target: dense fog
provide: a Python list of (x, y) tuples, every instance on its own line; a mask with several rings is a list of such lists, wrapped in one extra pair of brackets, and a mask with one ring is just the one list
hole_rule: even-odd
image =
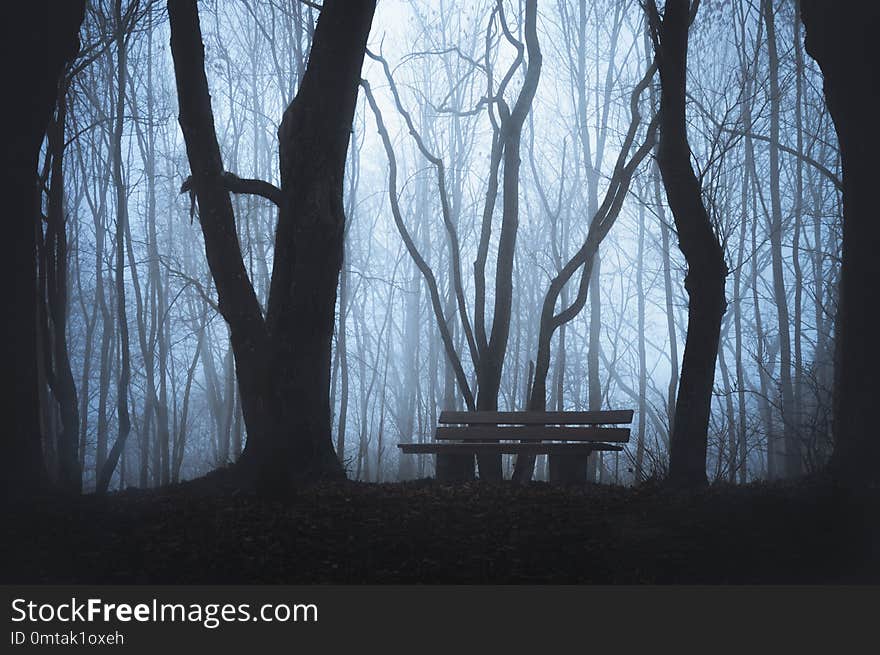
[[(433, 475), (433, 458), (399, 455), (398, 442), (431, 442), (442, 409), (635, 409), (632, 437), (623, 452), (591, 455), (589, 474), (595, 481), (628, 484), (665, 474), (688, 320), (687, 269), (656, 160), (655, 114), (661, 93), (648, 14), (638, 0), (542, 0), (530, 27), (525, 1), (381, 0), (373, 18), (351, 134), (344, 183), (345, 238), (332, 345), (330, 396), (334, 447), (350, 479), (392, 481)], [(117, 445), (109, 488), (149, 487), (197, 476), (238, 460), (247, 440), (232, 348), (205, 253), (199, 207), (185, 184), (191, 172), (179, 118), (166, 3), (141, 2), (89, 2), (81, 32), (81, 53), (67, 66), (40, 160), (44, 221), (39, 236), (41, 414), (49, 475), (60, 475), (59, 439), (75, 431), (83, 489), (90, 492)], [(791, 477), (823, 467), (831, 451), (830, 412), (840, 238), (841, 192), (837, 138), (823, 98), (821, 72), (803, 48), (803, 30), (794, 1), (703, 0), (689, 30), (686, 119), (692, 164), (728, 271), (708, 431), (707, 477), (735, 482)], [(207, 76), (224, 169), (241, 178), (280, 184), (278, 128), (305, 72), (319, 9), (306, 1), (199, 2)], [(277, 207), (261, 194), (231, 194), (243, 259), (259, 303), (265, 312), (272, 278)], [(49, 219), (52, 196), (63, 193), (62, 229)], [(547, 479), (546, 458), (539, 456), (534, 478)], [(519, 115), (523, 124), (514, 149), (510, 126)]]

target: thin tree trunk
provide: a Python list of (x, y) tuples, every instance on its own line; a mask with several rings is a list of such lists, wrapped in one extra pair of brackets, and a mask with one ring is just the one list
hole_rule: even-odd
[(658, 163), (677, 230), (680, 248), (688, 264), (685, 286), (689, 297), (687, 334), (670, 447), (669, 483), (675, 486), (697, 486), (706, 484), (706, 463), (707, 435), (721, 322), (725, 309), (724, 283), (727, 272), (721, 247), (702, 199), (702, 189), (691, 165), (685, 115), (686, 79), (690, 4), (689, 0), (667, 0), (662, 18), (652, 0), (649, 10), (661, 78), (660, 119), (660, 139), (658, 149)]
[(640, 203), (638, 214), (638, 238), (636, 279), (638, 348), (639, 370), (639, 405), (638, 409), (639, 419), (636, 447), (635, 470), (636, 482), (642, 481), (643, 476), (647, 414), (647, 370), (645, 336), (645, 299), (644, 276), (645, 226), (645, 206)]
[(128, 399), (130, 375), (129, 337), (126, 310), (125, 281), (125, 248), (127, 228), (127, 193), (122, 172), (122, 145), (126, 81), (126, 37), (122, 21), (122, 9), (121, 0), (116, 0), (114, 11), (115, 38), (117, 51), (117, 98), (112, 146), (113, 178), (116, 195), (116, 257), (115, 290), (117, 309), (120, 362), (117, 389), (117, 438), (98, 474), (96, 492), (103, 493), (108, 489), (114, 472), (131, 430)]
[(796, 477), (801, 471), (801, 460), (799, 444), (793, 424), (794, 406), (791, 372), (791, 347), (790, 318), (784, 276), (782, 256), (782, 212), (780, 188), (779, 136), (780, 128), (780, 92), (778, 78), (779, 67), (777, 50), (774, 9), (771, 0), (761, 0), (766, 28), (769, 60), (770, 106), (770, 168), (769, 177), (772, 214), (770, 228), (770, 237), (774, 300), (777, 310), (780, 356), (780, 386), (782, 398), (781, 410), (783, 433), (785, 477)]
[[(736, 415), (733, 399), (734, 392), (730, 382), (731, 378), (726, 360), (724, 343), (720, 343), (719, 348), (718, 360), (722, 378), (723, 391), (725, 407), (725, 417), (727, 440), (727, 464), (726, 473), (728, 482), (732, 484), (736, 482), (736, 476), (738, 468), (744, 466), (743, 462), (738, 463)], [(723, 440), (719, 438), (718, 458), (720, 463), (724, 458), (724, 445)], [(728, 340), (729, 325), (725, 330), (724, 341)]]
[[(803, 421), (804, 368), (802, 336), (803, 327), (803, 299), (804, 283), (801, 260), (801, 241), (804, 207), (804, 165), (803, 88), (805, 78), (800, 16), (797, 11), (794, 18), (795, 83), (796, 88), (795, 111), (796, 150), (798, 154), (795, 163), (795, 197), (792, 251), (792, 263), (794, 275), (794, 318), (793, 346), (794, 354), (794, 374), (792, 386), (793, 398), (793, 423), (795, 430), (794, 438), (800, 441), (807, 427)], [(797, 467), (802, 468), (803, 456), (801, 457)]]

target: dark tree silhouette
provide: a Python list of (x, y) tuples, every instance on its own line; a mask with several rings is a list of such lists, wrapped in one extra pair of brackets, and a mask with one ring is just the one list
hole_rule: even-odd
[(82, 474), (79, 457), (79, 426), (80, 420), (76, 387), (71, 367), (67, 344), (68, 284), (68, 258), (67, 229), (64, 200), (64, 147), (69, 75), (64, 75), (58, 86), (56, 109), (47, 131), (47, 156), (51, 162), (50, 167), (51, 173), (45, 220), (45, 234), (38, 230), (38, 274), (40, 301), (39, 312), (43, 362), (47, 382), (57, 403), (60, 416), (60, 430), (57, 436), (56, 454), (57, 460), (57, 487), (77, 495), (82, 489)]
[(9, 33), (8, 52), (15, 53), (15, 63), (9, 67), (7, 82), (16, 95), (16, 101), (7, 103), (6, 142), (4, 147), (7, 187), (5, 206), (7, 222), (2, 259), (8, 268), (3, 278), (12, 282), (6, 298), (9, 307), (15, 309), (7, 317), (7, 334), (3, 341), (4, 355), (5, 400), (8, 404), (0, 457), (3, 483), (8, 491), (30, 489), (44, 481), (40, 437), (37, 342), (36, 237), (40, 212), (40, 196), (37, 184), (37, 165), (40, 148), (56, 99), (58, 81), (65, 63), (74, 57), (79, 47), (78, 32), (84, 16), (84, 0), (26, 2), (19, 7), (19, 19)]
[[(204, 66), (204, 53), (196, 0), (169, 0), (171, 39), (179, 101), (179, 118), (192, 171), (190, 185), (197, 199), (208, 262), (218, 293), (220, 311), (229, 324), (248, 441), (239, 464), (246, 477), (268, 487), (321, 478), (339, 478), (345, 475), (332, 447), (329, 396), (331, 343), (338, 278), (342, 260), (345, 218), (342, 199), (344, 170), (365, 47), (375, 7), (375, 0), (325, 0), (317, 23), (308, 64), (297, 95), (285, 111), (278, 131), (281, 188), (224, 175)], [(268, 197), (279, 205), (274, 261), (268, 304), (264, 318), (242, 258), (229, 192), (246, 190)]]
[[(499, 132), (503, 166), (502, 189), (502, 216), (496, 267), (496, 284), (492, 325), (487, 337), (485, 321), (485, 264), (488, 241), (486, 236), (481, 238), (480, 251), (475, 269), (479, 269), (477, 276), (476, 330), (480, 353), (477, 370), (478, 392), (476, 402), (477, 410), (494, 411), (498, 409), (498, 399), (510, 330), (513, 293), (513, 273), (519, 217), (519, 188), (521, 139), (524, 123), (533, 103), (541, 73), (542, 56), (537, 33), (537, 0), (526, 0), (524, 10), (525, 48), (508, 34), (502, 12), (501, 24), (506, 36), (515, 43), (520, 60), (527, 51), (528, 59), (522, 88), (512, 108), (508, 108), (501, 93), (498, 100), (500, 118)], [(502, 479), (502, 462), (500, 456), (478, 455), (478, 462), (481, 478), (497, 480)], [(491, 229), (487, 222), (484, 230)], [(499, 12), (504, 7), (499, 3)]]
[(880, 391), (880, 351), (876, 334), (876, 303), (873, 285), (880, 277), (880, 259), (877, 252), (880, 236), (874, 187), (880, 173), (877, 156), (879, 148), (875, 105), (868, 100), (880, 91), (880, 74), (871, 54), (875, 52), (876, 27), (880, 21), (880, 5), (872, 2), (848, 3), (844, 6), (815, 0), (801, 0), (801, 13), (806, 33), (805, 48), (819, 65), (824, 76), (824, 95), (838, 135), (842, 167), (843, 229), (838, 312), (837, 316), (834, 397), (834, 447), (830, 467), (839, 480), (851, 483), (877, 482), (879, 474), (877, 466), (880, 444), (876, 430), (876, 404)]
[(654, 0), (649, 0), (646, 4), (661, 80), (660, 105), (660, 134), (657, 152), (657, 160), (676, 228), (680, 248), (687, 262), (685, 286), (689, 298), (687, 332), (670, 444), (669, 483), (676, 486), (698, 486), (707, 483), (706, 468), (707, 437), (716, 360), (722, 319), (726, 305), (724, 290), (727, 271), (722, 249), (703, 201), (701, 186), (691, 164), (686, 122), (686, 85), (689, 30), (698, 2), (691, 6), (690, 0), (667, 0), (662, 17)]

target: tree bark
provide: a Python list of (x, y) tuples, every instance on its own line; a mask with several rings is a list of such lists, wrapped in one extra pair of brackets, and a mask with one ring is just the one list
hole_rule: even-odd
[(363, 0), (353, 3), (325, 2), (319, 18), (308, 65), (296, 97), (286, 110), (278, 132), (283, 201), (276, 235), (275, 256), (266, 321), (272, 344), (271, 354), (273, 387), (281, 413), (281, 423), (297, 437), (286, 441), (299, 473), (306, 474), (313, 470), (341, 477), (344, 473), (332, 447), (329, 396), (331, 347), (338, 280), (342, 264), (344, 228), (343, 183), (345, 165), (364, 54), (376, 1)]
[(848, 3), (845, 7), (815, 0), (801, 0), (801, 15), (806, 32), (805, 49), (820, 65), (824, 78), (824, 95), (838, 135), (843, 173), (843, 234), (837, 321), (834, 393), (834, 448), (830, 464), (833, 475), (842, 482), (853, 484), (876, 483), (880, 477), (880, 470), (876, 466), (880, 445), (876, 432), (876, 400), (880, 394), (880, 346), (876, 337), (874, 281), (880, 278), (880, 258), (876, 253), (880, 240), (880, 224), (877, 220), (874, 188), (880, 172), (877, 157), (879, 147), (874, 104), (865, 100), (880, 91), (880, 74), (870, 54), (876, 50), (876, 27), (880, 21), (880, 6), (876, 3)]

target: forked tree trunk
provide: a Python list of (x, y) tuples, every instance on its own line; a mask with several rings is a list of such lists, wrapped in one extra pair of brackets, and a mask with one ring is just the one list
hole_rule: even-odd
[(325, 0), (316, 28), (308, 66), (295, 99), (286, 109), (279, 130), (281, 189), (271, 195), (280, 208), (271, 285), (265, 321), (242, 258), (215, 129), (204, 64), (204, 50), (195, 0), (168, 0), (172, 45), (182, 126), (192, 173), (192, 188), (197, 198), (208, 263), (218, 291), (220, 310), (229, 325), (248, 440), (240, 462), (242, 472), (262, 486), (275, 487), (289, 483), (345, 475), (332, 446), (329, 392), (332, 337), (337, 284), (341, 266), (345, 218), (342, 198), (345, 163), (365, 47), (375, 7), (375, 0)]

